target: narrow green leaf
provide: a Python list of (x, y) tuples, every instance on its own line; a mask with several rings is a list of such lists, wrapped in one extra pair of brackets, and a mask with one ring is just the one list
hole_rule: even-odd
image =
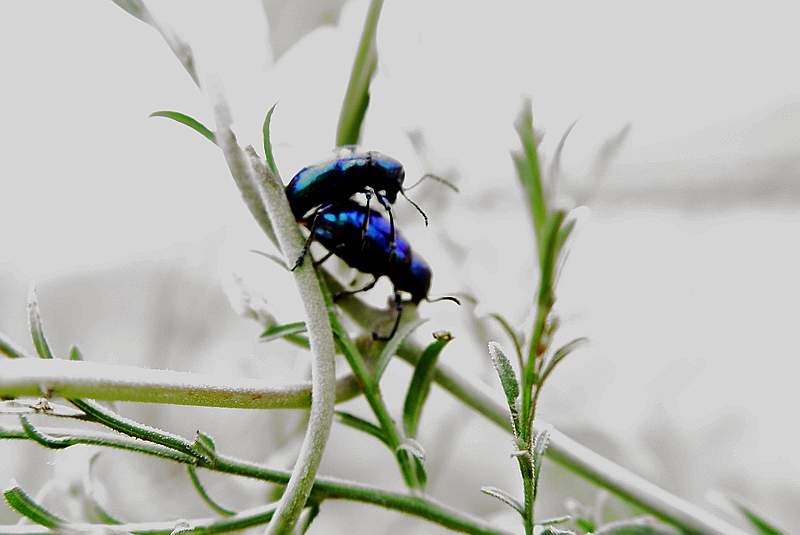
[(345, 411), (335, 411), (335, 415), (339, 423), (358, 430), (370, 435), (376, 438), (391, 448), (388, 438), (382, 429), (376, 425), (370, 422)]
[(25, 358), (26, 356), (24, 351), (20, 348), (15, 345), (7, 336), (0, 332), (0, 353), (4, 354), (9, 358)]
[(72, 404), (100, 423), (123, 434), (165, 446), (189, 455), (207, 464), (213, 464), (213, 457), (197, 450), (193, 443), (180, 436), (149, 426), (121, 416), (92, 400), (69, 399)]
[(406, 435), (412, 438), (416, 436), (420, 416), (425, 402), (429, 393), (431, 384), (435, 374), (435, 367), (438, 357), (442, 350), (453, 338), (451, 334), (447, 332), (433, 334), (436, 340), (427, 346), (416, 365), (405, 399), (403, 414), (403, 422)]
[(549, 429), (545, 429), (537, 434), (534, 438), (532, 446), (533, 485), (533, 501), (535, 502), (537, 496), (538, 488), (545, 452), (549, 443), (549, 438), (550, 434)]
[(500, 380), (502, 388), (505, 394), (510, 414), (513, 432), (516, 437), (519, 433), (519, 400), (520, 390), (519, 383), (514, 370), (511, 364), (502, 349), (500, 345), (495, 342), (489, 342), (488, 348), (491, 359)]
[(783, 535), (783, 532), (770, 522), (766, 520), (763, 516), (754, 512), (749, 508), (740, 502), (729, 497), (726, 497), (733, 505), (750, 523), (759, 535)]
[(274, 157), (272, 147), (270, 131), (271, 118), (277, 104), (274, 104), (268, 111), (265, 117), (262, 128), (265, 157), (268, 165), (273, 174), (277, 177), (280, 176)]
[(556, 367), (564, 358), (570, 354), (581, 345), (588, 342), (588, 339), (584, 337), (579, 337), (569, 342), (557, 350), (548, 361), (543, 371), (539, 382), (540, 386), (543, 385), (546, 380)]
[(384, 0), (372, 0), (368, 10), (344, 99), (340, 112), (336, 135), (336, 146), (358, 145), (363, 120), (369, 103), (369, 87), (377, 67), (377, 48), (375, 42), (378, 21)]
[(200, 122), (192, 117), (177, 111), (162, 110), (151, 113), (148, 117), (163, 117), (171, 119), (187, 126), (191, 128), (216, 145), (216, 137), (213, 131), (212, 131)]
[[(347, 331), (341, 323), (337, 314), (331, 307), (333, 307), (332, 303), (328, 303), (329, 311), (329, 318), (335, 341), (338, 350), (342, 352), (351, 368), (356, 376), (360, 380), (362, 389), (366, 386), (365, 384), (370, 378), (370, 372), (362, 354), (359, 349), (350, 337)], [(329, 292), (324, 292), (327, 300), (330, 296)]]
[(226, 508), (218, 503), (209, 495), (198, 476), (195, 467), (192, 465), (187, 465), (187, 470), (190, 478), (195, 489), (198, 493), (203, 501), (213, 510), (222, 516), (232, 516), (236, 514), (236, 512)]
[(51, 351), (44, 335), (39, 309), (37, 293), (35, 287), (32, 286), (29, 291), (28, 300), (28, 312), (29, 326), (35, 349), (40, 358), (48, 359), (52, 359), (53, 355)]
[(559, 230), (556, 240), (556, 253), (559, 254), (563, 251), (564, 246), (574, 229), (576, 225), (577, 221), (576, 219), (568, 219)]
[(489, 317), (495, 320), (506, 334), (511, 340), (514, 346), (520, 368), (523, 369), (523, 361), (522, 346), (523, 342), (521, 333), (518, 333), (502, 315), (498, 313), (490, 313)]
[(526, 99), (519, 115), (515, 126), (523, 149), (522, 157), (515, 157), (514, 160), (517, 167), (519, 177), (528, 195), (528, 202), (531, 213), (537, 240), (541, 243), (541, 230), (545, 224), (548, 214), (545, 196), (543, 188), (537, 143), (533, 126), (533, 120), (530, 100)]
[(400, 325), (395, 334), (390, 340), (386, 342), (377, 359), (375, 370), (375, 376), (379, 381), (382, 376), (391, 359), (396, 353), (399, 347), (407, 337), (428, 320), (423, 318), (419, 318)]
[(17, 482), (11, 481), (11, 487), (3, 491), (4, 497), (8, 505), (15, 511), (21, 515), (40, 525), (53, 529), (58, 529), (65, 521), (36, 502), (15, 483)]
[(29, 420), (25, 415), (20, 415), (19, 417), (22, 427), (30, 439), (48, 448), (55, 449), (62, 449), (73, 445), (73, 443), (69, 437), (53, 437), (38, 430)]
[[(175, 450), (161, 445), (119, 436), (114, 434), (94, 431), (90, 432), (59, 428), (45, 428), (48, 436), (55, 436), (53, 438), (69, 440), (71, 444), (80, 444), (109, 447), (150, 455), (183, 463), (190, 463), (195, 462), (196, 457)], [(10, 428), (0, 425), (0, 439), (23, 439), (32, 440), (25, 430), (20, 428)], [(41, 428), (37, 428), (40, 432), (44, 432)]]
[(260, 341), (264, 342), (268, 342), (294, 335), (307, 332), (306, 324), (302, 322), (296, 322), (279, 325), (273, 325), (267, 328), (260, 336)]
[(554, 300), (554, 292), (555, 268), (558, 257), (558, 235), (565, 217), (565, 212), (562, 210), (556, 210), (547, 220), (543, 233), (540, 254), (540, 275), (541, 279), (540, 286), (541, 292), (539, 296), (539, 303), (544, 306), (551, 307)]
[(640, 517), (636, 518), (612, 522), (597, 529), (593, 535), (679, 535), (681, 532), (674, 528), (661, 523), (649, 517)]
[(524, 519), (525, 515), (524, 508), (522, 504), (505, 491), (496, 487), (490, 486), (485, 486), (480, 489), (482, 493), (494, 497), (517, 511)]
[(569, 514), (561, 516), (543, 520), (543, 521), (537, 523), (537, 525), (544, 526), (555, 525), (569, 521), (573, 518)]
[(414, 466), (415, 474), (418, 485), (419, 488), (423, 488), (427, 485), (428, 479), (427, 473), (425, 469), (424, 464), (418, 457), (414, 457)]
[(193, 449), (198, 453), (211, 459), (216, 459), (216, 446), (212, 437), (198, 430), (197, 429), (195, 439), (192, 445)]

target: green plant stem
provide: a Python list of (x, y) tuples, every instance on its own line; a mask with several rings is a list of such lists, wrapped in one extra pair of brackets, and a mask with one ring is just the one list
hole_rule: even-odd
[[(318, 502), (327, 499), (341, 499), (371, 504), (422, 518), (454, 530), (480, 534), (495, 534), (503, 532), (480, 520), (453, 509), (430, 498), (389, 491), (368, 485), (330, 477), (318, 476), (312, 488), (313, 499)], [(38, 431), (60, 439), (67, 437), (75, 444), (89, 444), (131, 450), (165, 458), (185, 464), (194, 464), (195, 460), (189, 456), (169, 451), (158, 445), (109, 433), (41, 426)], [(283, 485), (287, 484), (291, 475), (290, 471), (273, 469), (217, 453), (213, 464), (197, 463), (197, 466), (213, 471), (237, 475)], [(21, 426), (0, 425), (0, 439), (31, 439)]]
[[(151, 397), (114, 397), (115, 383), (122, 367), (90, 363), (26, 358), (0, 361), (0, 396), (41, 396), (41, 381), (45, 376), (13, 373), (19, 362), (42, 366), (41, 370), (51, 367), (58, 372), (61, 366), (69, 366), (70, 373), (54, 389), (55, 394), (67, 397), (93, 397), (100, 392), (106, 394), (96, 399), (109, 399), (238, 408), (304, 408), (310, 404), (310, 384), (297, 385), (286, 406), (277, 405), (269, 397), (270, 389), (246, 391), (250, 381), (237, 381), (208, 383), (208, 376), (181, 372), (182, 379), (171, 384), (162, 377), (153, 385), (147, 375), (138, 381), (140, 388), (161, 392)], [(552, 428), (547, 457), (571, 471), (665, 521), (688, 532), (736, 534), (743, 532), (700, 508), (667, 492), (648, 481), (588, 449), (557, 430)], [(472, 409), (507, 432), (511, 431), (505, 406), (496, 399), (496, 393), (486, 385), (468, 380), (445, 363), (438, 361), (433, 381)], [(399, 348), (398, 356), (414, 367), (424, 349), (409, 340)], [(361, 324), (359, 312), (368, 318), (372, 307), (359, 301), (352, 307), (349, 303), (352, 297), (341, 300), (348, 311), (359, 311), (352, 316)], [(159, 448), (150, 453), (184, 462), (191, 462), (191, 457), (165, 448)], [(134, 392), (133, 384), (127, 383), (125, 392)], [(141, 441), (121, 441), (136, 446)], [(49, 377), (55, 381), (59, 373), (52, 373)], [(356, 394), (360, 388), (353, 378), (355, 388)], [(99, 369), (103, 372), (97, 376), (92, 374)], [(236, 389), (240, 382), (244, 383), (244, 388)], [(180, 372), (162, 372), (166, 374), (175, 374)], [(157, 370), (145, 370), (148, 374)]]
[[(656, 485), (603, 457), (551, 427), (549, 445), (546, 454), (549, 459), (599, 486), (608, 490), (628, 502), (672, 525), (689, 533), (703, 533), (725, 535), (747, 535), (744, 531), (711, 514), (689, 502), (667, 492)], [(486, 385), (469, 381), (444, 363), (438, 363), (434, 381), (458, 399), (507, 432), (511, 433), (506, 407), (496, 399), (496, 393)], [(408, 342), (400, 347), (399, 356), (414, 367), (422, 351), (421, 347)], [(540, 419), (540, 425), (548, 425)]]
[(178, 527), (185, 526), (187, 530), (191, 529), (203, 534), (220, 533), (230, 532), (264, 524), (273, 517), (276, 505), (271, 504), (247, 510), (223, 519), (210, 517), (187, 520), (178, 520), (117, 524), (95, 524), (62, 522), (51, 530), (42, 526), (28, 525), (0, 526), (0, 533), (7, 534), (16, 534), (85, 533), (135, 533), (139, 535), (170, 535)]
[(532, 461), (529, 455), (518, 455), (517, 460), (523, 484), (523, 498), (524, 496), (522, 516), (525, 535), (533, 535), (534, 523), (533, 512), (533, 480)]
[[(318, 280), (307, 255), (302, 265), (294, 273), (294, 279), (304, 308), (312, 357), (312, 396), (308, 427), (289, 482), (267, 531), (267, 535), (288, 534), (297, 521), (308, 498), (326, 445), (332, 423), (335, 401), (335, 350), (330, 323)], [(244, 154), (231, 130), (230, 112), (218, 88), (211, 88), (217, 93), (211, 96), (215, 113), (217, 141), (233, 174), (235, 168), (241, 168), (250, 186), (255, 188), (267, 210), (272, 229), (285, 259), (297, 258), (301, 253), (304, 241), (290, 209), (282, 183), (267, 167), (258, 161), (254, 151), (249, 157)]]
[[(291, 386), (291, 397), (280, 391), (278, 396), (289, 401), (279, 405), (269, 394), (275, 394), (272, 389), (249, 389), (251, 380), (232, 380), (230, 384), (198, 374), (163, 371), (164, 375), (145, 376), (135, 381), (123, 383), (122, 396), (113, 396), (119, 375), (137, 376), (142, 369), (80, 362), (26, 358), (0, 361), (0, 396), (41, 396), (41, 385), (56, 385), (52, 391), (59, 396), (225, 407), (250, 408), (305, 408), (310, 404), (311, 387), (308, 383)], [(547, 457), (571, 471), (665, 521), (688, 532), (736, 534), (743, 532), (700, 508), (667, 492), (648, 481), (588, 449), (557, 430), (552, 428)], [(506, 407), (496, 399), (496, 393), (486, 385), (468, 380), (444, 362), (437, 362), (434, 382), (469, 407), (507, 432), (511, 432)], [(358, 300), (352, 306), (350, 297), (339, 301), (358, 323), (368, 325), (372, 307)], [(422, 353), (423, 347), (407, 340), (399, 349), (398, 356), (414, 367)], [(157, 455), (190, 463), (191, 457), (161, 447)], [(350, 399), (361, 390), (354, 378), (348, 377), (347, 396), (338, 399)], [(135, 396), (136, 387), (157, 393), (150, 396)], [(32, 368), (16, 368), (21, 363), (31, 364), (39, 368), (37, 373), (27, 374)], [(172, 374), (180, 374), (181, 380), (166, 381)], [(68, 376), (58, 380), (60, 370), (69, 370)], [(131, 373), (120, 374), (120, 368), (131, 368)], [(45, 371), (53, 366), (53, 374)], [(149, 374), (158, 370), (143, 370)]]
[[(47, 360), (31, 358), (16, 358), (12, 360), (0, 360), (0, 397), (40, 397), (44, 394), (65, 398), (86, 398), (98, 400), (161, 403), (184, 405), (272, 409), (305, 409), (311, 405), (311, 383), (307, 382), (270, 387), (264, 385), (263, 380), (183, 372), (98, 363), (89, 361)], [(336, 380), (336, 402), (342, 402), (361, 395), (361, 387), (353, 374), (346, 374)]]
[(372, 0), (368, 10), (342, 106), (340, 112), (336, 135), (336, 146), (353, 145), (358, 143), (362, 123), (369, 101), (369, 85), (377, 65), (377, 52), (375, 46), (375, 37), (383, 0)]
[(412, 489), (418, 488), (419, 484), (414, 467), (407, 453), (399, 449), (403, 441), (403, 437), (389, 411), (381, 394), (378, 374), (373, 374), (360, 352), (339, 323), (336, 316), (332, 315), (331, 319), (337, 332), (343, 333), (339, 340), (343, 353), (361, 386), (364, 394), (384, 433), (388, 445), (394, 452), (405, 482)]

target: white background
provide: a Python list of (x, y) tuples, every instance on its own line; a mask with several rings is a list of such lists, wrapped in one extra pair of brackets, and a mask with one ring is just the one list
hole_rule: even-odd
[[(463, 193), (454, 197), (432, 185), (414, 192), (432, 219), (427, 230), (409, 207), (398, 206), (400, 227), (434, 268), (434, 294), (469, 290), (482, 301), (478, 313), (498, 310), (522, 324), (534, 283), (529, 224), (507, 152), (518, 146), (512, 126), (524, 95), (531, 95), (545, 159), (568, 124), (579, 120), (564, 152), (563, 203), (588, 198), (561, 283), (559, 306), (566, 332), (590, 337), (593, 342), (562, 367), (544, 398), (543, 417), (631, 469), (702, 505), (710, 489), (738, 495), (785, 527), (800, 525), (796, 417), (798, 267), (800, 78), (793, 2), (506, 2), (387, 2), (378, 32), (379, 64), (362, 143), (402, 159), (411, 178), (431, 170), (457, 181)], [(254, 342), (258, 329), (231, 313), (222, 294), (234, 270), (262, 292), (282, 319), (294, 321), (299, 310), (287, 277), (246, 250), (267, 247), (244, 209), (217, 149), (183, 126), (146, 116), (157, 109), (177, 109), (212, 124), (207, 103), (156, 33), (109, 2), (5, 2), (0, 8), (0, 118), (0, 329), (24, 341), (24, 289), (35, 280), (56, 348), (80, 341), (94, 360), (281, 378), (303, 373), (303, 365), (287, 362), (285, 347), (267, 348)], [(286, 181), (302, 166), (329, 157), (338, 113), (366, 3), (348, 2), (338, 22), (307, 34), (274, 62), (267, 22), (259, 2), (152, 2), (154, 10), (193, 45), (202, 74), (223, 80), (241, 140), (259, 147), (263, 113), (277, 101), (273, 125), (276, 159)], [(500, 509), (476, 490), (486, 484), (518, 489), (507, 440), (478, 418), (465, 418), (459, 433), (421, 436), (440, 468), (433, 494), (481, 515)], [(459, 339), (443, 358), (495, 386), (468, 310), (453, 311), (443, 304), (424, 307), (434, 329), (450, 327)], [(322, 472), (398, 485), (387, 456), (365, 439), (359, 454), (384, 469), (367, 473), (346, 444), (362, 441), (347, 431), (335, 431)], [(34, 490), (53, 473), (33, 466), (50, 453), (1, 444), (0, 477), (15, 477)], [(232, 438), (222, 443), (258, 460), (274, 449), (269, 425), (288, 427), (289, 415), (257, 417), (213, 410), (244, 432), (258, 424), (262, 443), (246, 447)], [(340, 515), (322, 513), (317, 532), (347, 524), (351, 534), (399, 521), (393, 514), (336, 504)], [(598, 188), (588, 174), (600, 145), (626, 124), (632, 125), (627, 142)], [(192, 434), (203, 411), (130, 407), (131, 414)], [(553, 470), (554, 481), (542, 507), (558, 515), (564, 492), (591, 502), (593, 493)], [(430, 428), (459, 414), (445, 395), (433, 395)], [(202, 506), (190, 498), (179, 506), (165, 500), (153, 509), (163, 514), (203, 515)], [(112, 502), (132, 520), (156, 520), (117, 495)], [(390, 395), (402, 393), (409, 372), (398, 364)], [(422, 132), (426, 153), (420, 158), (408, 140), (408, 131)], [(282, 18), (284, 37), (306, 15)], [(243, 505), (252, 505), (260, 489), (240, 491)], [(389, 285), (378, 285), (371, 300), (382, 304)], [(494, 460), (466, 474), (476, 455)]]

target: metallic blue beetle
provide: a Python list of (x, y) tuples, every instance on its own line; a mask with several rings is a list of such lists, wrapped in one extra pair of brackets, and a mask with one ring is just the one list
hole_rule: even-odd
[(313, 209), (348, 199), (357, 193), (366, 193), (368, 200), (374, 194), (384, 207), (395, 202), (401, 190), (405, 175), (402, 164), (395, 159), (374, 151), (363, 153), (354, 153), (347, 156), (306, 167), (297, 173), (286, 187), (285, 191), (295, 218), (299, 221)]
[[(393, 229), (391, 224), (379, 212), (367, 208), (352, 200), (345, 200), (322, 208), (312, 216), (302, 219), (303, 224), (309, 228), (312, 237), (330, 251), (319, 263), (324, 262), (330, 255), (336, 255), (350, 266), (362, 272), (373, 275), (373, 281), (359, 290), (344, 292), (337, 297), (370, 290), (381, 276), (387, 276), (394, 286), (394, 300), (398, 315), (391, 333), (386, 338), (373, 333), (373, 338), (387, 340), (394, 335), (398, 326), (403, 304), (399, 292), (408, 292), (411, 296), (410, 302), (416, 304), (428, 298), (432, 274), (426, 262), (413, 252), (407, 240)], [(455, 302), (459, 301), (452, 297), (442, 297)]]
[[(350, 199), (354, 194), (363, 193), (367, 199), (365, 213), (369, 210), (373, 195), (388, 213), (393, 244), (395, 240), (394, 220), (390, 206), (396, 202), (398, 193), (402, 195), (422, 214), (427, 226), (428, 218), (418, 205), (406, 196), (403, 184), (405, 173), (402, 165), (399, 161), (376, 151), (354, 153), (318, 164), (306, 167), (297, 173), (286, 187), (285, 192), (296, 220), (300, 221), (311, 214), (316, 215), (323, 209), (335, 204)], [(312, 237), (310, 236), (292, 270), (299, 266), (308, 250)], [(423, 176), (417, 184), (426, 178), (433, 178), (458, 191), (452, 184), (436, 176), (428, 174)], [(371, 218), (364, 218), (360, 241), (366, 240), (367, 227)]]

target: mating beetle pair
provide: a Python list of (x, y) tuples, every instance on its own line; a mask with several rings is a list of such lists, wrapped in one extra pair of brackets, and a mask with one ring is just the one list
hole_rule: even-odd
[[(302, 253), (292, 269), (300, 265), (313, 240), (320, 242), (330, 252), (316, 264), (320, 264), (334, 254), (356, 270), (373, 275), (373, 281), (364, 287), (341, 295), (351, 294), (371, 289), (381, 276), (387, 276), (394, 286), (394, 301), (398, 314), (392, 332), (386, 337), (373, 334), (374, 338), (387, 340), (396, 333), (403, 304), (399, 291), (408, 292), (414, 305), (427, 299), (431, 281), (431, 270), (425, 261), (413, 252), (408, 242), (396, 231), (391, 208), (399, 193), (405, 197), (403, 166), (396, 160), (376, 152), (356, 153), (302, 169), (286, 187), (286, 194), (295, 218), (306, 226), (310, 232)], [(389, 221), (369, 206), (373, 195), (389, 214)], [(367, 199), (366, 207), (351, 199), (356, 193), (363, 193)], [(424, 217), (427, 225), (427, 217), (415, 203), (406, 197)], [(444, 298), (458, 302), (454, 297)]]

